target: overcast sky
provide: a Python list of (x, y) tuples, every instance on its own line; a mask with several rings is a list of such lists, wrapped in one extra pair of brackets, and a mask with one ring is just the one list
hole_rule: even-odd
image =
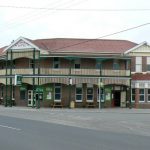
[[(150, 22), (150, 11), (114, 11), (116, 12), (108, 11), (74, 11), (42, 10), (20, 9), (9, 8), (5, 8), (1, 7), (5, 5), (14, 6), (37, 7), (55, 8), (58, 9), (62, 8), (73, 9), (150, 9), (150, 0), (23, 0), (0, 0), (0, 43), (0, 47), (10, 44), (12, 40), (16, 40), (17, 38), (21, 36), (32, 39), (53, 38), (95, 38), (129, 28)], [(109, 39), (123, 39), (128, 40), (139, 43), (146, 41), (150, 44), (150, 25), (149, 25), (119, 34), (112, 36), (106, 37)]]

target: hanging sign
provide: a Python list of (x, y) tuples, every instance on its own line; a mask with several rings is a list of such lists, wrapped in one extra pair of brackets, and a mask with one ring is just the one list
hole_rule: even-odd
[(22, 85), (22, 75), (15, 75), (15, 83), (13, 84), (20, 86)]

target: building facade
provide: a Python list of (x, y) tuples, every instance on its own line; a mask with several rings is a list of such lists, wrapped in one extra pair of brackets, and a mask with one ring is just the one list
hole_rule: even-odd
[[(149, 107), (148, 103), (150, 98), (150, 94), (148, 78), (148, 71), (145, 71), (145, 63), (148, 65), (150, 61), (148, 56), (149, 46), (145, 43), (139, 45), (130, 41), (120, 40), (96, 40), (74, 39), (46, 39), (32, 40), (21, 37), (11, 43), (10, 45), (0, 49), (0, 95), (1, 103), (7, 106), (18, 105), (16, 106), (43, 107), (70, 107), (70, 104), (74, 104), (76, 108), (83, 107), (128, 107), (132, 105), (135, 107)], [(141, 67), (141, 59), (142, 61), (143, 67)], [(144, 78), (141, 80), (138, 78)], [(144, 100), (142, 99), (144, 94)]]
[(131, 86), (132, 88), (131, 95), (132, 93), (131, 100), (131, 101), (134, 107), (137, 108), (150, 108), (150, 46), (145, 42), (142, 43), (125, 52), (129, 57), (130, 55), (132, 59), (131, 66), (132, 82)]

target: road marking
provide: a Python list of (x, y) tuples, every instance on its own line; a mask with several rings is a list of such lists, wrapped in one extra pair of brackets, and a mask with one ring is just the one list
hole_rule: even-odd
[(21, 129), (8, 126), (0, 125), (0, 127), (6, 128), (14, 130), (21, 131)]

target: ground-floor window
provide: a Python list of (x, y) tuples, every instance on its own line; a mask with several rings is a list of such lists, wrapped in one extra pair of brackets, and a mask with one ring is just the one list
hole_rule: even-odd
[(131, 101), (134, 102), (135, 102), (135, 94), (136, 96), (135, 92), (135, 88), (132, 88), (131, 91)]
[(101, 95), (99, 95), (99, 89), (98, 87), (97, 92), (97, 97), (98, 103), (100, 98), (101, 102), (104, 102), (104, 88), (101, 88), (100, 90), (101, 90), (100, 94), (101, 92)]
[(93, 101), (93, 85), (89, 84), (87, 84), (87, 101)]
[(139, 89), (139, 100), (140, 102), (144, 102), (145, 100), (145, 89)]
[(76, 102), (82, 102), (82, 95), (83, 93), (82, 84), (78, 84), (77, 86), (76, 84), (76, 93), (75, 91)]
[(150, 102), (150, 89), (148, 89), (147, 94), (147, 101)]
[(55, 85), (54, 83), (54, 101), (61, 101), (61, 84), (60, 83), (56, 83)]

